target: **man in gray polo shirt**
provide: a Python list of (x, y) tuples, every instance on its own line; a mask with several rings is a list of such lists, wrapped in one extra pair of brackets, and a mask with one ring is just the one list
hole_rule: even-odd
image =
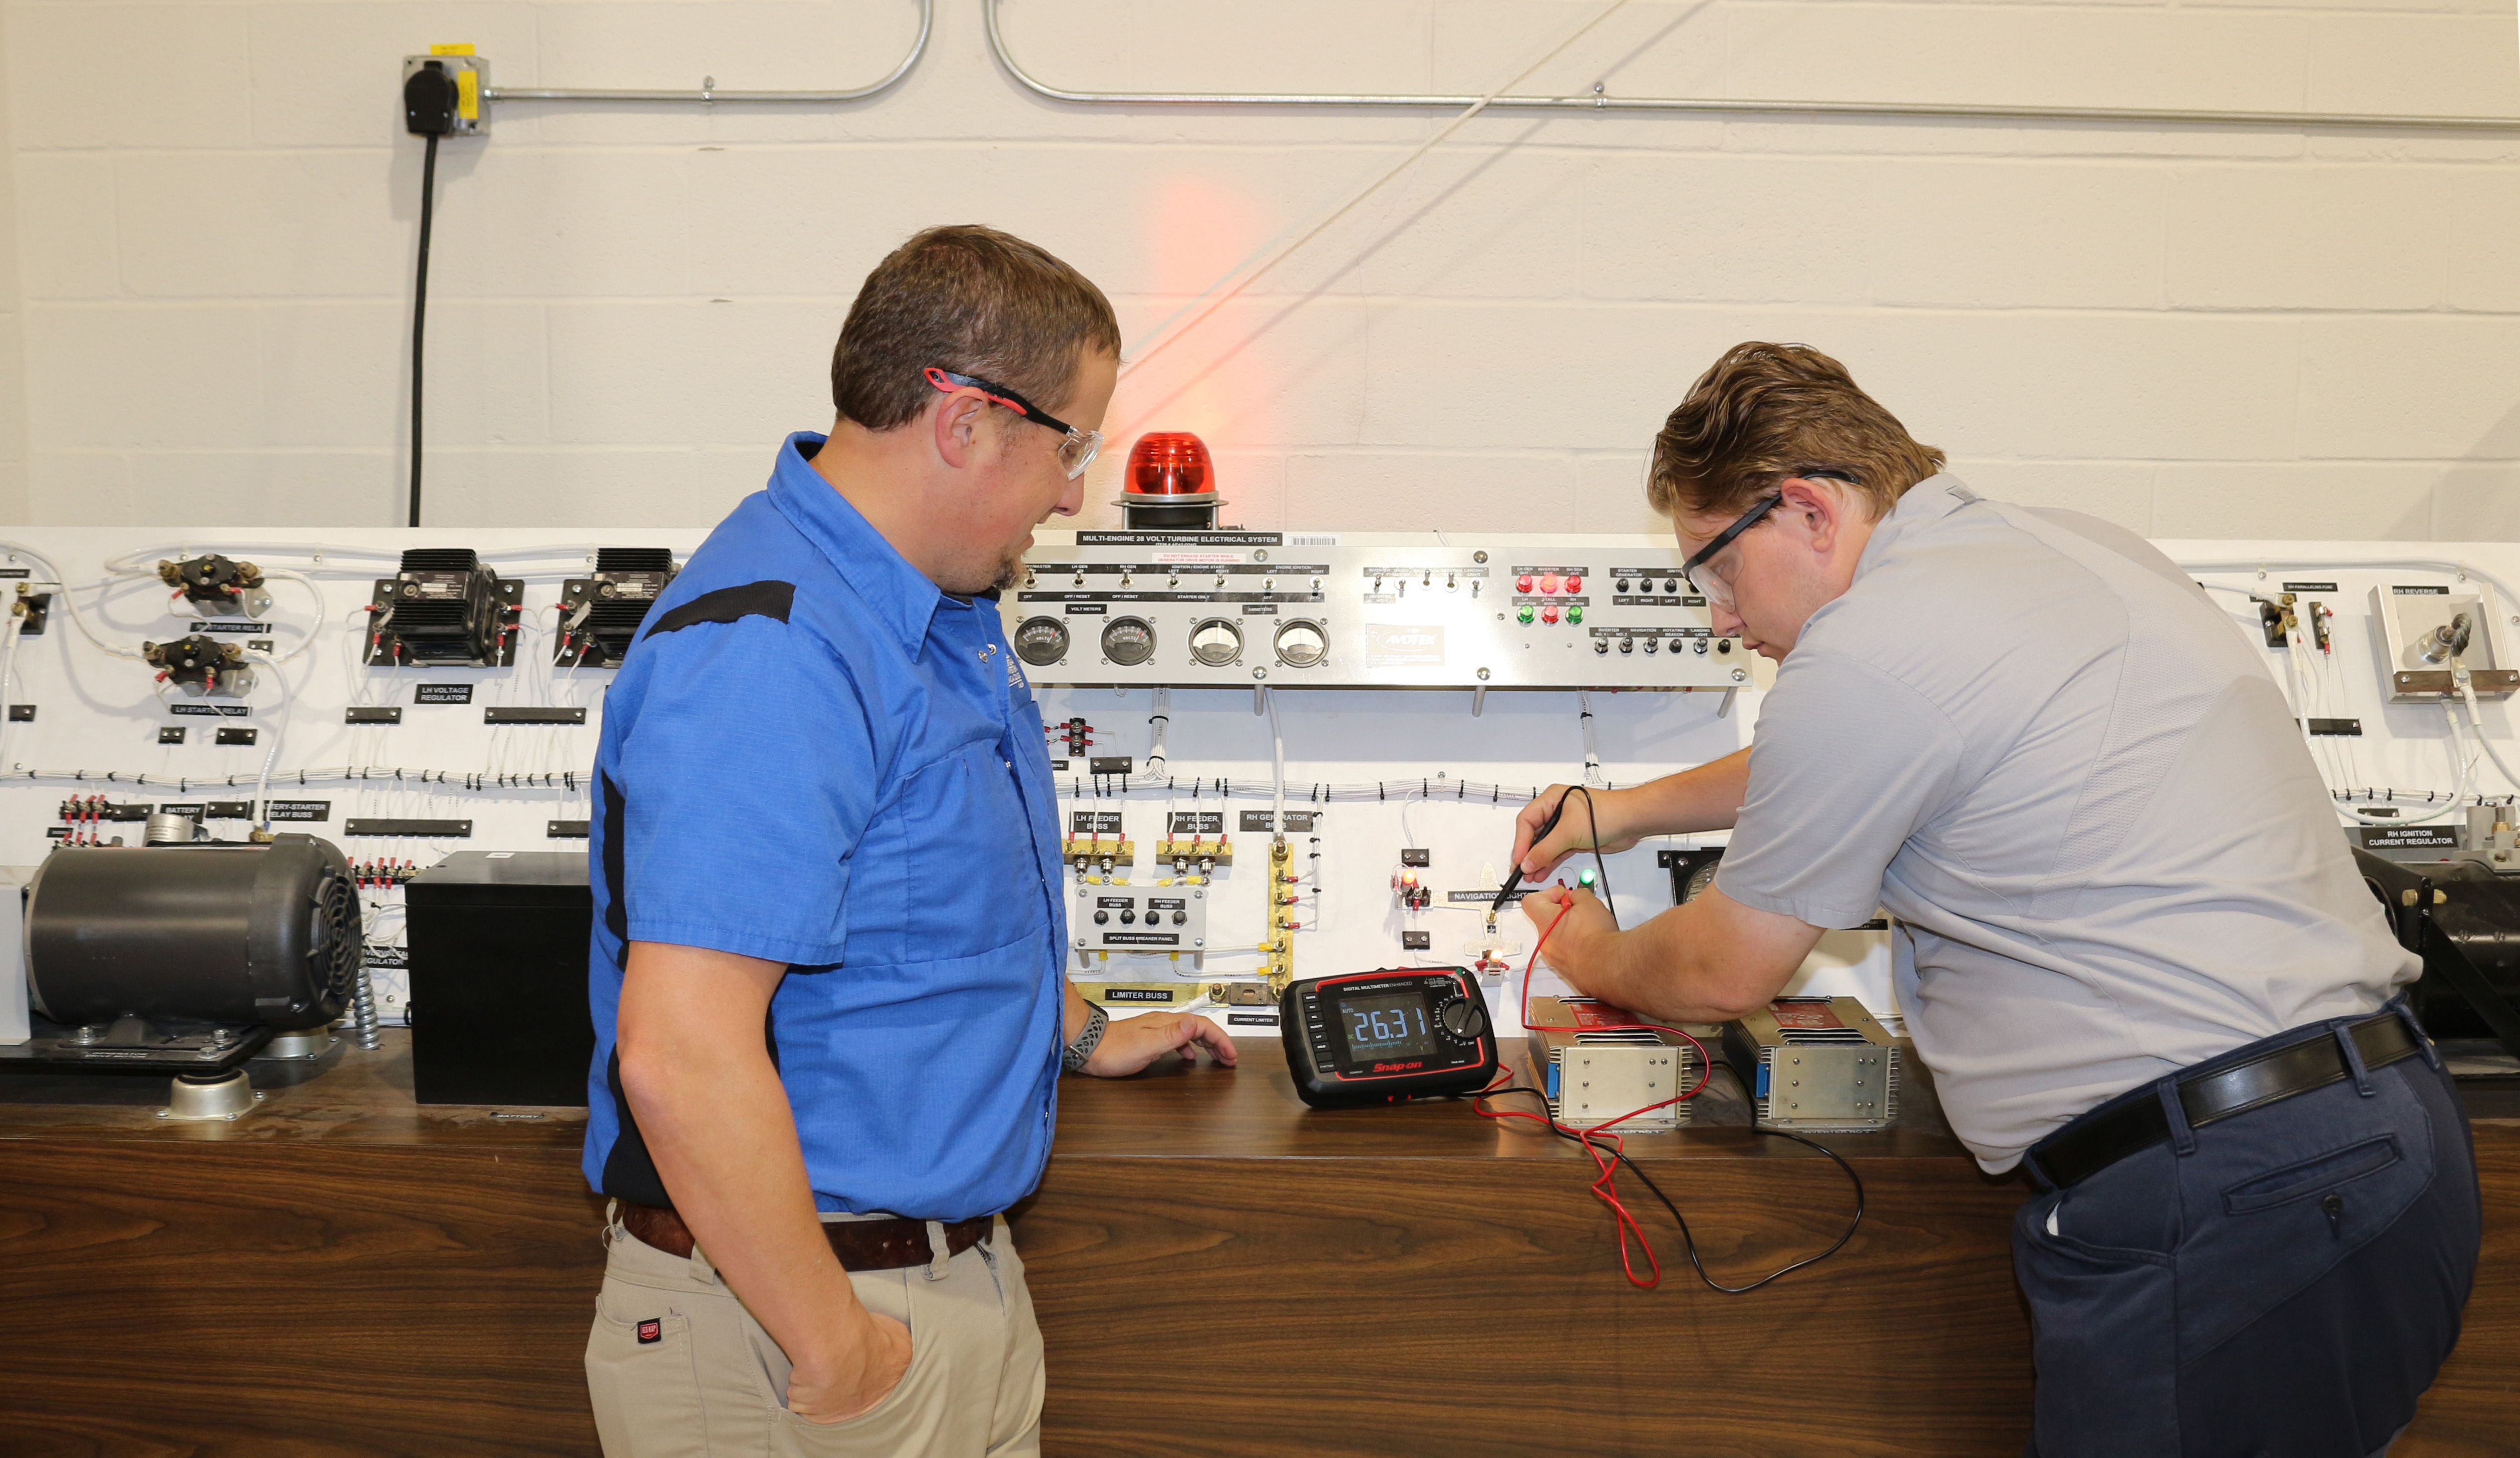
[(1546, 792), (1522, 814), (1514, 856), (1536, 878), (1581, 847), (1627, 848), (1646, 834), (1734, 830), (1711, 891), (1624, 934), (1590, 893), (1550, 888), (1526, 900), (1552, 962), (1579, 990), (1664, 1019), (1734, 1019), (1776, 997), (1825, 929), (1895, 916), (1897, 998), (1954, 1128), (1991, 1173), (2024, 1166), (2038, 1190), (2015, 1220), (2016, 1270), (2034, 1316), (2039, 1386), (2033, 1455), (2362, 1457), (2386, 1449), (2453, 1344), (2476, 1260), (2481, 1216), (2464, 1115), (2436, 1055), (2395, 993), (2418, 974), (2355, 869), (2331, 804), (2272, 677), (2202, 591), (2138, 536), (2092, 519), (1980, 500), (1827, 357), (1800, 345), (1736, 345), (1700, 380), (1658, 436), (1650, 485), (1723, 631), (1781, 664), (1749, 750), (1678, 776), (1570, 804), (1553, 833), (1531, 843), (1565, 790)]

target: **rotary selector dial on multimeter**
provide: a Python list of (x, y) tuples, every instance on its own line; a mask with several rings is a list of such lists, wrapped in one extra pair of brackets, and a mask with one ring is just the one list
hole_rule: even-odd
[(1290, 983), (1282, 997), (1281, 1034), (1297, 1093), (1308, 1104), (1321, 1109), (1473, 1092), (1493, 1080), (1499, 1064), (1489, 1014), (1475, 977), (1464, 968), (1392, 969)]

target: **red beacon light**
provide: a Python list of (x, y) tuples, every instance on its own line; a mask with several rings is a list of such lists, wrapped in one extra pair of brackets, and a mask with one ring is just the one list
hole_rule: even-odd
[(1208, 450), (1196, 434), (1185, 432), (1159, 432), (1143, 434), (1133, 445), (1123, 474), (1124, 493), (1116, 504), (1123, 508), (1127, 529), (1215, 529), (1216, 510), (1223, 504), (1217, 492), (1212, 462)]

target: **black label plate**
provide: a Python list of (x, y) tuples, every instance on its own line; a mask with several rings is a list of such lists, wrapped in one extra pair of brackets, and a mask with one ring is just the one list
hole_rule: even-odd
[(471, 838), (472, 822), (468, 820), (428, 819), (349, 819), (342, 822), (344, 836), (357, 837)]
[(2456, 848), (2459, 837), (2453, 828), (2432, 825), (2403, 825), (2405, 826), (2364, 827), (2360, 830), (2361, 842), (2365, 848)]

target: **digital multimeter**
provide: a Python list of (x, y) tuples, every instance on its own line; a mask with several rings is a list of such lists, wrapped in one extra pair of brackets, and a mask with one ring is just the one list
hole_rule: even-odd
[(1281, 1033), (1296, 1091), (1307, 1104), (1319, 1109), (1468, 1093), (1489, 1083), (1500, 1067), (1488, 1011), (1476, 978), (1466, 969), (1391, 969), (1292, 982), (1282, 995)]

